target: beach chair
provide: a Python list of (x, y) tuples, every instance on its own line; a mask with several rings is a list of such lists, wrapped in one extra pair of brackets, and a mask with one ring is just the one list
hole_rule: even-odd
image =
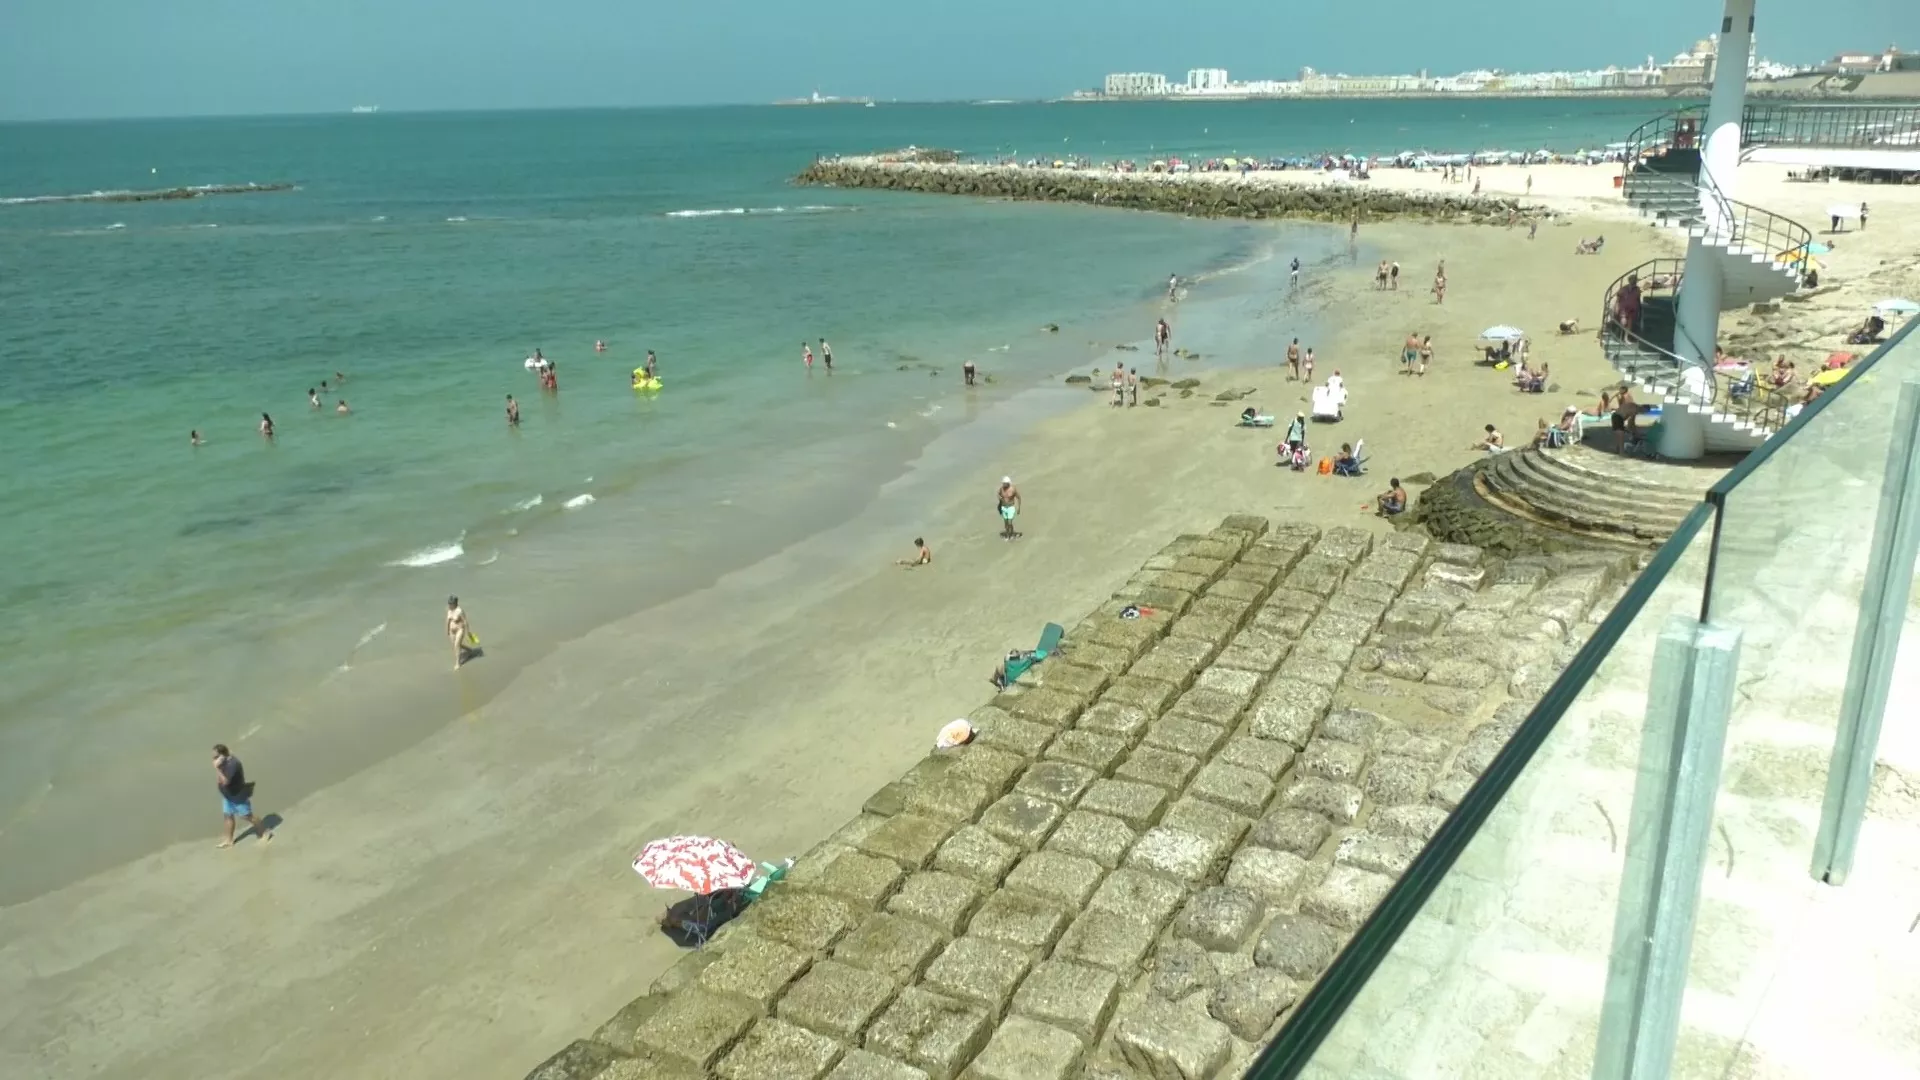
[(1238, 426), (1250, 428), (1270, 428), (1274, 426), (1275, 418), (1268, 414), (1258, 414), (1250, 416), (1243, 414), (1239, 419)]
[(1030, 652), (1010, 656), (1005, 660), (1003, 674), (998, 684), (1003, 688), (1012, 685), (1034, 665), (1046, 659), (1059, 645), (1064, 635), (1064, 630), (1059, 624), (1049, 623), (1044, 628), (1036, 648)]
[(783, 879), (793, 864), (793, 859), (789, 858), (779, 863), (759, 863), (760, 874), (744, 890), (745, 899), (750, 903), (761, 899), (769, 885)]
[(1345, 465), (1336, 461), (1334, 468), (1334, 473), (1341, 476), (1352, 477), (1358, 477), (1364, 474), (1366, 466), (1364, 455), (1364, 440), (1359, 440), (1354, 444), (1351, 465)]
[(1317, 422), (1337, 422), (1343, 419), (1343, 397), (1332, 388), (1327, 386), (1314, 387), (1312, 394), (1311, 419)]

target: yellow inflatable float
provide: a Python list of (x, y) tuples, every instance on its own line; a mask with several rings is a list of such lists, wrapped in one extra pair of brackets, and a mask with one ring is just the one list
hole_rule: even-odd
[(649, 376), (644, 368), (637, 368), (633, 370), (632, 381), (632, 388), (637, 391), (657, 391), (662, 389), (663, 383), (658, 377)]

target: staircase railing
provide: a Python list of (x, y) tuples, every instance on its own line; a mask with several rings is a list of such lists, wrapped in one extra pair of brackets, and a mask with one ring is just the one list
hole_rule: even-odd
[[(1683, 258), (1658, 258), (1635, 267), (1612, 282), (1606, 290), (1600, 330), (1602, 349), (1610, 363), (1630, 380), (1670, 388), (1673, 395), (1770, 431), (1784, 427), (1789, 400), (1763, 381), (1764, 358), (1750, 363), (1750, 376), (1720, 372), (1677, 353), (1644, 335), (1620, 308), (1620, 291), (1631, 281), (1646, 294), (1677, 293), (1684, 269)], [(1689, 379), (1692, 370), (1701, 373)], [(1701, 350), (1711, 357), (1712, 349)]]
[(1814, 234), (1805, 226), (1768, 210), (1729, 198), (1702, 169), (1684, 173), (1659, 172), (1648, 167), (1651, 160), (1674, 150), (1702, 150), (1705, 114), (1703, 109), (1686, 109), (1658, 116), (1637, 128), (1627, 139), (1626, 172), (1638, 184), (1690, 186), (1697, 192), (1701, 206), (1698, 216), (1687, 223), (1702, 225), (1708, 239), (1728, 247), (1765, 255), (1784, 269), (1797, 251), (1803, 255)]

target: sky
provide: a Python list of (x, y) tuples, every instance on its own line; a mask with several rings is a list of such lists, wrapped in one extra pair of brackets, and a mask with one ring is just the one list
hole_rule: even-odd
[[(1272, 0), (975, 0), (960, 5), (908, 0), (710, 0), (690, 4), (621, 0), (0, 0), (0, 120), (335, 112), (360, 104), (412, 110), (759, 103), (812, 92), (906, 100), (1054, 97), (1098, 84), (1106, 72), (1225, 67), (1237, 78), (1292, 78), (1302, 66), (1360, 74), (1474, 69), (1549, 70), (1631, 65), (1651, 54), (1663, 60), (1719, 27), (1718, 0), (1584, 0), (1372, 0), (1325, 3)], [(1920, 49), (1920, 7), (1915, 0), (1839, 0), (1818, 4), (1759, 1), (1758, 51), (1782, 62), (1810, 63), (1845, 49), (1879, 49), (1906, 32), (1908, 47)]]

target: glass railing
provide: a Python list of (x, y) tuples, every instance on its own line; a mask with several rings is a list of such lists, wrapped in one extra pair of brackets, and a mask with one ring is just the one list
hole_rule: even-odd
[[(1905, 1048), (1913, 978), (1877, 1007), (1871, 973), (1905, 956), (1852, 922), (1885, 917), (1884, 939), (1905, 940), (1910, 914), (1898, 914), (1920, 872), (1909, 829), (1920, 795), (1874, 771), (1888, 695), (1920, 693), (1920, 614), (1910, 593), (1920, 532), (1920, 320), (1916, 318), (1715, 485), (1657, 554), (1246, 1074), (1258, 1080), (1462, 1077), (1679, 1077), (1864, 1075), (1812, 1050), (1872, 1029)], [(1904, 668), (1896, 658), (1902, 635), (1911, 640)]]
[(1920, 105), (1787, 105), (1751, 104), (1745, 107), (1742, 125), (1742, 146), (1783, 145), (1828, 148), (1920, 148)]

